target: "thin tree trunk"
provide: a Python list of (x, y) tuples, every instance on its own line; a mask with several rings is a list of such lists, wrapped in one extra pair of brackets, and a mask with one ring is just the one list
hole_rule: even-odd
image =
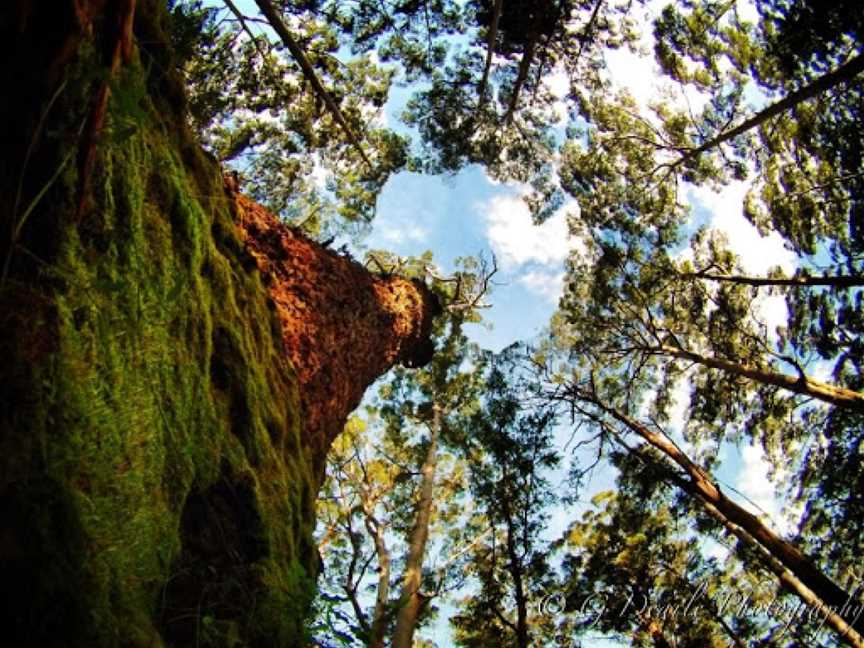
[(782, 373), (751, 367), (723, 359), (706, 356), (687, 350), (667, 345), (662, 345), (653, 350), (658, 353), (690, 361), (754, 380), (761, 383), (774, 385), (796, 393), (818, 399), (834, 405), (859, 411), (864, 411), (864, 394), (848, 389), (820, 382), (806, 376), (793, 377)]
[(430, 428), (430, 438), (429, 445), (421, 472), (420, 494), (414, 526), (411, 535), (398, 607), (397, 619), (392, 641), (392, 648), (411, 648), (422, 601), (420, 593), (422, 569), (434, 500), (433, 496), (436, 476), (437, 460), (437, 443), (442, 423), (441, 418), (441, 409), (437, 404), (433, 404), (433, 419)]
[(489, 34), (487, 40), (487, 49), (484, 70), (481, 82), (479, 88), (478, 106), (477, 110), (478, 114), (482, 111), (486, 101), (488, 79), (490, 74), (495, 45), (497, 39), (498, 27), (503, 6), (503, 0), (496, 0), (494, 8), (493, 18), (489, 30)]
[(813, 286), (822, 286), (842, 288), (864, 286), (864, 277), (852, 275), (824, 276), (810, 276), (780, 277), (775, 278), (717, 274), (705, 272), (698, 272), (694, 273), (683, 273), (681, 278), (692, 279), (702, 279), (714, 281), (735, 283), (759, 287), (774, 286), (808, 287)]
[(390, 555), (383, 537), (383, 529), (378, 525), (374, 530), (374, 540), (378, 559), (379, 573), (376, 600), (370, 632), (369, 644), (370, 648), (385, 648), (385, 634), (387, 626), (387, 610), (389, 599)]
[(270, 0), (254, 0), (270, 25), (285, 44), (292, 56), (299, 65), (304, 76), (311, 86), (316, 95), (321, 99), (345, 133), (349, 141), (358, 152), (367, 165), (372, 169), (372, 164), (355, 134), (347, 122), (339, 107), (322, 84), (305, 54), (293, 37), (276, 9)]
[(371, 625), (370, 623), (368, 645), (372, 648), (384, 648), (387, 624), (390, 582), (391, 559), (384, 535), (385, 527), (379, 522), (374, 513), (374, 503), (369, 501), (366, 491), (361, 488), (361, 502), (364, 514), (364, 521), (368, 533), (373, 539), (378, 565), (378, 581), (376, 593), (376, 600)]
[[(524, 589), (523, 567), (517, 552), (513, 531), (514, 524), (508, 498), (505, 493), (501, 500), (502, 509), (507, 527), (506, 532), (506, 547), (508, 559), (508, 570), (513, 580), (514, 596), (516, 605), (517, 617), (515, 628), (517, 644), (518, 648), (530, 648), (527, 620), (527, 602)], [(507, 483), (506, 468), (505, 468), (504, 482)]]
[(686, 162), (695, 158), (702, 153), (760, 125), (769, 119), (833, 87), (852, 80), (864, 70), (864, 55), (858, 55), (832, 72), (827, 73), (812, 83), (789, 94), (782, 99), (768, 106), (738, 126), (724, 132), (695, 148), (689, 150), (673, 163), (672, 167), (677, 167)]
[[(594, 396), (582, 393), (581, 397), (589, 401), (634, 432), (682, 469), (690, 480), (675, 476), (675, 483), (689, 494), (717, 510), (723, 519), (743, 530), (776, 561), (798, 579), (814, 597), (802, 598), (809, 606), (815, 597), (818, 604), (830, 606), (838, 611), (849, 605), (852, 597), (814, 566), (800, 550), (776, 534), (757, 517), (726, 497), (705, 470), (696, 464), (665, 435), (655, 432), (618, 410), (607, 406)], [(850, 632), (850, 624), (859, 632), (864, 632), (864, 619), (846, 619), (850, 615), (841, 613), (837, 620), (827, 619), (842, 636), (860, 643), (852, 643), (857, 647), (862, 646), (860, 636), (856, 639)]]
[(527, 78), (533, 58), (536, 45), (536, 36), (528, 42), (521, 58), (517, 78), (509, 102), (507, 112), (504, 119), (504, 124), (510, 124), (516, 109), (521, 90)]

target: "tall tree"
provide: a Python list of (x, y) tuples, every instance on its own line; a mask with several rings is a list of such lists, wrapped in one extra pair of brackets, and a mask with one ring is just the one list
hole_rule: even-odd
[[(474, 558), (468, 570), (478, 582), (479, 591), (462, 600), (463, 611), (450, 621), (456, 630), (457, 644), (465, 646), (479, 646), (503, 642), (525, 648), (551, 638), (554, 624), (538, 612), (542, 594), (552, 582), (551, 567), (547, 560), (547, 546), (540, 536), (548, 519), (548, 510), (555, 498), (550, 492), (549, 474), (560, 460), (552, 445), (556, 418), (551, 409), (528, 410), (524, 406), (525, 391), (520, 391), (514, 365), (506, 350), (498, 357), (492, 359), (485, 383), (485, 404), (472, 421), (471, 434), (465, 441), (469, 464), (471, 492), (478, 503), (481, 523), (490, 527), (489, 535), (474, 548)], [(479, 535), (481, 531), (475, 526), (473, 532)]]
[[(826, 620), (844, 640), (855, 646), (864, 645), (861, 633), (864, 628), (864, 621), (857, 618), (850, 601), (854, 601), (854, 592), (848, 593), (823, 572), (796, 547), (768, 527), (757, 517), (727, 497), (711, 475), (688, 456), (661, 430), (654, 424), (643, 423), (609, 402), (611, 395), (598, 393), (598, 382), (593, 375), (581, 381), (573, 379), (562, 385), (553, 385), (560, 380), (555, 378), (546, 398), (565, 401), (574, 413), (599, 426), (602, 433), (608, 434), (627, 448), (615, 426), (620, 424), (626, 432), (635, 433), (649, 446), (662, 455), (663, 477), (697, 500), (740, 539), (761, 552), (769, 568), (776, 573), (782, 584), (787, 587), (807, 605), (825, 607)], [(610, 389), (612, 383), (605, 381), (600, 389)]]
[[(476, 405), (482, 361), (461, 330), (466, 322), (478, 321), (496, 266), (481, 259), (460, 260), (461, 270), (451, 275), (442, 275), (427, 256), (416, 259), (402, 259), (381, 251), (368, 254), (368, 265), (389, 276), (394, 271), (431, 277), (448, 316), (438, 319), (434, 333), (439, 346), (430, 365), (419, 371), (397, 371), (379, 388), (379, 397), (369, 411), (376, 424), (361, 438), (355, 431), (347, 431), (348, 450), (331, 457), (328, 499), (338, 503), (327, 511), (329, 521), (322, 532), (325, 540), (337, 548), (329, 567), (334, 569), (330, 590), (342, 590), (342, 600), (350, 606), (355, 636), (371, 646), (394, 645), (411, 646), (418, 627), (431, 610), (431, 601), (451, 577), (448, 563), (430, 572), (427, 547), (434, 541), (437, 547), (451, 547), (445, 524), (454, 525), (459, 514), (460, 466), (446, 450), (464, 436), (468, 417)], [(374, 609), (369, 612), (362, 592), (369, 581), (369, 564), (378, 562)]]
[[(190, 89), (190, 114), (194, 127), (213, 154), (229, 169), (238, 173), (244, 190), (298, 227), (323, 239), (339, 231), (362, 232), (374, 215), (375, 199), (389, 176), (406, 165), (406, 142), (376, 120), (387, 97), (392, 74), (366, 57), (347, 61), (340, 60), (338, 34), (310, 3), (282, 8), (263, 1), (260, 16), (243, 14), (234, 0), (227, 1), (221, 9), (202, 9), (200, 1), (177, 2), (174, 12), (179, 31), (176, 37), (190, 53), (184, 66)], [(193, 38), (195, 22), (203, 29)], [(297, 23), (296, 32), (287, 25)]]
[(562, 552), (565, 575), (563, 586), (568, 614), (564, 617), (562, 633), (584, 634), (591, 631), (620, 634), (631, 637), (633, 645), (642, 645), (643, 640), (654, 646), (699, 646), (744, 648), (749, 640), (758, 636), (752, 622), (732, 606), (723, 606), (724, 589), (733, 585), (725, 579), (715, 560), (704, 557), (686, 524), (682, 524), (661, 482), (649, 482), (646, 478), (651, 476), (642, 465), (628, 471), (624, 461), (615, 461), (622, 473), (617, 480), (617, 489), (596, 494), (591, 501), (592, 507), (570, 526), (558, 544)]

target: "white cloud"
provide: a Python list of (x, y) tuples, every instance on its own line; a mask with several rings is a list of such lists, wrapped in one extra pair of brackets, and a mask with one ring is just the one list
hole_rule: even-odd
[(552, 303), (557, 304), (563, 292), (564, 280), (565, 272), (550, 272), (539, 270), (534, 270), (526, 273), (518, 277), (517, 282), (525, 286), (530, 291), (538, 295)]
[(318, 156), (315, 156), (313, 163), (313, 168), (310, 174), (314, 186), (320, 190), (326, 190), (326, 184), (329, 174), (328, 170), (322, 165)]
[(606, 51), (605, 56), (612, 82), (618, 87), (627, 89), (640, 106), (646, 107), (656, 95), (660, 79), (660, 75), (653, 58), (639, 55), (625, 48)]
[(712, 538), (706, 537), (704, 538), (700, 538), (700, 547), (703, 555), (710, 558), (713, 558), (722, 564), (726, 561), (730, 553), (729, 549)]
[(741, 20), (755, 24), (759, 21), (760, 17), (757, 9), (755, 3), (748, 0), (744, 0), (736, 3), (736, 10)]
[(743, 448), (742, 453), (742, 462), (735, 486), (747, 499), (741, 505), (759, 516), (767, 515), (771, 526), (783, 533), (791, 533), (794, 529), (794, 524), (781, 513), (781, 506), (778, 500), (774, 486), (768, 477), (771, 467), (761, 447), (752, 444)]
[(782, 237), (777, 232), (772, 232), (767, 236), (762, 236), (758, 231), (743, 215), (742, 206), (748, 186), (745, 182), (737, 181), (731, 183), (718, 192), (704, 186), (688, 188), (688, 196), (691, 202), (708, 210), (711, 214), (710, 227), (723, 232), (727, 235), (730, 249), (738, 255), (745, 270), (752, 274), (765, 274), (771, 267), (780, 266), (785, 273), (793, 273), (795, 266), (795, 254), (785, 247)]
[(677, 381), (672, 391), (672, 397), (673, 403), (669, 413), (670, 418), (669, 425), (670, 430), (679, 432), (683, 431), (686, 418), (690, 403), (690, 393), (691, 387), (688, 372)]
[(568, 102), (565, 101), (570, 89), (570, 82), (566, 71), (560, 67), (556, 67), (553, 71), (544, 77), (543, 81), (556, 100), (553, 104), (553, 109), (557, 118), (560, 123), (566, 123), (568, 116)]
[(570, 86), (568, 77), (566, 71), (560, 67), (556, 67), (552, 72), (543, 78), (543, 82), (547, 85), (552, 93), (558, 98), (565, 98), (569, 92)]
[(487, 222), (487, 236), (504, 269), (514, 269), (531, 261), (546, 266), (557, 266), (565, 260), (574, 243), (570, 238), (566, 215), (568, 211), (575, 208), (575, 202), (568, 203), (541, 225), (534, 225), (528, 207), (520, 196), (495, 196), (487, 203), (477, 208)]
[(786, 326), (788, 319), (788, 310), (785, 297), (781, 295), (760, 295), (756, 303), (757, 313), (762, 322), (766, 324), (768, 331), (769, 339), (774, 343), (777, 339), (776, 330), (778, 326)]
[(397, 244), (409, 241), (418, 242), (422, 241), (429, 236), (429, 231), (425, 228), (418, 225), (393, 227), (385, 224), (379, 228), (378, 232), (383, 239), (388, 242), (393, 244)]

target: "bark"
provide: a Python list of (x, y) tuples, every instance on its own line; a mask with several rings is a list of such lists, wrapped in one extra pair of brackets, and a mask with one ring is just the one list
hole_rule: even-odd
[(497, 36), (499, 23), (503, 6), (503, 0), (496, 0), (495, 3), (493, 16), (487, 40), (487, 49), (483, 75), (479, 87), (479, 95), (477, 113), (481, 112), (485, 104), (487, 93), (487, 87)]
[[(779, 536), (758, 518), (727, 497), (704, 469), (696, 464), (665, 435), (654, 431), (614, 408), (608, 407), (592, 396), (587, 396), (589, 400), (613, 418), (634, 432), (682, 469), (689, 479), (675, 477), (675, 483), (686, 492), (714, 510), (727, 522), (743, 530), (753, 540), (747, 544), (760, 547), (805, 587), (812, 594), (801, 598), (808, 606), (814, 602), (841, 610), (851, 599), (850, 595), (819, 570), (799, 549)], [(851, 624), (859, 632), (864, 631), (864, 620), (848, 618), (843, 615), (838, 615), (839, 620), (827, 619), (834, 629), (843, 636), (849, 635)], [(792, 590), (798, 595), (799, 587)]]
[(408, 556), (406, 561), (398, 607), (397, 619), (392, 641), (393, 648), (411, 648), (418, 618), (423, 601), (420, 592), (423, 563), (434, 501), (433, 496), (436, 476), (437, 460), (437, 444), (442, 422), (442, 413), (439, 405), (433, 404), (433, 418), (430, 428), (430, 438), (429, 445), (421, 472), (420, 496), (417, 505), (415, 522), (411, 533)]
[(369, 645), (373, 648), (384, 648), (388, 616), (390, 565), (390, 557), (389, 552), (384, 542), (382, 529), (376, 529), (374, 538), (379, 567), (379, 574), (373, 618), (370, 634)]
[(374, 515), (373, 504), (364, 498), (362, 502), (367, 532), (373, 538), (378, 564), (378, 582), (376, 592), (376, 599), (368, 642), (370, 648), (385, 648), (385, 635), (387, 626), (391, 565), (391, 559), (384, 535), (385, 528), (381, 525)]
[(663, 345), (654, 350), (658, 353), (693, 362), (712, 368), (721, 370), (765, 384), (774, 385), (790, 391), (826, 402), (830, 404), (859, 411), (864, 411), (864, 394), (848, 389), (820, 382), (803, 375), (796, 377), (768, 370), (751, 367), (723, 359), (706, 356), (687, 350), (667, 345)]
[(372, 165), (354, 131), (347, 122), (339, 107), (319, 79), (307, 57), (291, 34), (278, 12), (270, 0), (255, 0), (268, 22), (286, 46), (293, 57), (300, 67), (303, 74), (312, 87), (316, 95), (321, 99), (345, 133), (349, 141), (358, 152), (368, 167), (372, 169)]
[(858, 55), (832, 72), (827, 73), (812, 83), (789, 94), (782, 99), (768, 106), (738, 126), (722, 133), (697, 147), (689, 150), (672, 164), (673, 168), (694, 159), (704, 152), (716, 147), (721, 144), (762, 124), (773, 117), (786, 111), (802, 102), (812, 98), (838, 85), (851, 81), (864, 70), (864, 55)]
[(357, 568), (362, 558), (362, 553), (360, 542), (353, 529), (349, 521), (346, 529), (352, 549), (352, 555), (348, 568), (346, 572), (345, 581), (342, 586), (352, 607), (355, 617), (361, 629), (364, 633), (369, 633), (370, 627), (366, 615), (359, 601), (357, 594), (358, 587), (363, 578), (365, 571), (365, 567), (361, 566), (360, 574), (357, 576)]
[(204, 643), (202, 617), (211, 616), (207, 643), (265, 645), (280, 637), (301, 637), (319, 563), (313, 540), (315, 497), (327, 447), (367, 385), (396, 361), (418, 365), (430, 357), (429, 327), (437, 302), (420, 282), (372, 276), (358, 264), (280, 225), (276, 217), (224, 186), (217, 163), (202, 150), (186, 124), (184, 84), (167, 38), (165, 3), (158, 0), (13, 0), (0, 4), (0, 84), (14, 94), (0, 103), (0, 205), (0, 258), (7, 270), (0, 289), (0, 505), (4, 521), (0, 549), (0, 622), (8, 645), (194, 645)]
[(281, 321), (285, 350), (297, 373), (305, 416), (306, 443), (312, 448), (319, 473), (323, 468), (327, 450), (342, 428), (349, 413), (358, 406), (367, 387), (397, 361), (410, 366), (420, 366), (431, 358), (429, 336), (433, 317), (440, 312), (440, 304), (422, 282), (391, 276), (374, 276), (358, 263), (304, 237), (278, 221), (276, 217), (246, 197), (235, 193), (233, 198), (242, 234), (274, 302)]
[(759, 287), (775, 286), (790, 287), (808, 287), (821, 286), (841, 288), (848, 288), (864, 285), (864, 277), (852, 275), (822, 276), (809, 276), (805, 275), (792, 277), (779, 277), (775, 278), (738, 275), (715, 274), (706, 272), (699, 272), (695, 273), (686, 273), (681, 276), (688, 279), (702, 279), (721, 282), (735, 283)]
[(507, 112), (504, 119), (505, 124), (511, 124), (517, 106), (522, 87), (527, 79), (531, 64), (533, 61), (534, 52), (536, 45), (537, 37), (533, 37), (527, 44), (521, 58), (517, 77), (509, 102)]

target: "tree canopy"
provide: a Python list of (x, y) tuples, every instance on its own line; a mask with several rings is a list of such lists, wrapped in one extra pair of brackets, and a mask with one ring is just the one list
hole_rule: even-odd
[[(374, 224), (377, 199), (388, 180), (403, 171), (448, 175), (478, 164), (491, 179), (517, 187), (537, 224), (570, 203), (567, 226), (573, 240), (557, 311), (543, 337), (496, 355), (473, 347), (463, 331), (487, 307), (497, 260), (473, 259), (448, 276), (427, 257), (404, 260), (385, 250), (367, 254), (366, 266), (379, 272), (409, 274), (436, 287), (446, 314), (437, 325), (437, 349), (428, 368), (394, 372), (346, 430), (331, 456), (319, 515), (325, 570), (313, 637), (346, 645), (409, 646), (447, 601), (453, 640), (459, 645), (574, 645), (594, 631), (639, 646), (864, 645), (859, 561), (864, 544), (864, 79), (864, 15), (854, 2), (697, 0), (660, 5), (632, 0), (324, 0), (171, 2), (173, 46), (188, 81), (188, 116), (201, 141), (246, 190), (292, 225), (322, 240), (347, 234), (358, 239)], [(767, 466), (766, 482), (790, 515), (782, 528), (727, 487), (730, 454), (756, 447)], [(790, 263), (756, 274), (716, 223), (739, 216), (784, 244)], [(659, 92), (648, 102), (614, 82), (607, 59), (616, 50), (654, 58)], [(741, 197), (706, 215), (692, 196), (731, 188)], [(591, 473), (613, 474), (612, 489), (576, 506)], [(719, 597), (737, 582), (760, 592), (733, 609)], [(407, 95), (399, 124), (383, 116), (396, 88)], [(602, 595), (608, 615), (584, 617), (586, 602)], [(782, 320), (766, 316), (765, 303), (778, 297), (786, 306)], [(784, 609), (818, 610), (792, 625)], [(551, 537), (550, 518), (568, 520), (558, 537)], [(681, 603), (698, 599), (698, 614), (682, 614)]]

